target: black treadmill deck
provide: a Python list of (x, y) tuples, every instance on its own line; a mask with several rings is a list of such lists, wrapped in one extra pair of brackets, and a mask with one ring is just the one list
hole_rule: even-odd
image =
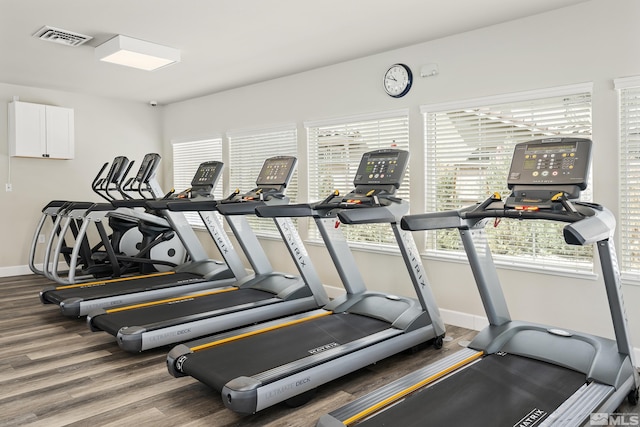
[(150, 277), (142, 276), (126, 280), (101, 282), (97, 281), (92, 283), (78, 286), (61, 286), (44, 292), (43, 297), (46, 301), (57, 304), (71, 298), (80, 298), (87, 300), (110, 297), (116, 295), (123, 295), (189, 284), (206, 281), (201, 275), (184, 272), (169, 274)]
[(586, 382), (585, 375), (581, 373), (555, 365), (523, 357), (508, 354), (504, 355), (494, 355), (488, 356), (448, 378), (409, 396), (395, 405), (355, 425), (359, 427), (388, 426), (418, 427), (437, 426), (513, 427), (538, 425), (580, 387)]
[(170, 326), (216, 316), (212, 314), (222, 309), (230, 309), (229, 313), (236, 306), (242, 307), (243, 305), (273, 298), (273, 294), (263, 291), (251, 289), (239, 289), (225, 292), (188, 299), (177, 303), (157, 305), (110, 313), (106, 315), (98, 315), (91, 319), (94, 327), (107, 332), (115, 336), (123, 327), (142, 326), (149, 330)]
[(182, 371), (215, 389), (221, 391), (224, 385), (231, 380), (241, 376), (249, 377), (279, 366), (298, 360), (330, 348), (350, 342), (389, 328), (390, 323), (356, 314), (344, 313), (330, 315), (314, 319), (310, 321), (278, 329), (189, 354), (182, 367)]

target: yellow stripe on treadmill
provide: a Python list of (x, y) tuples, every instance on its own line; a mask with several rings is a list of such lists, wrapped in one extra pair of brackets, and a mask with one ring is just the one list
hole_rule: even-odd
[(405, 389), (400, 391), (389, 397), (341, 422), (346, 426), (350, 425), (388, 405), (426, 385), (473, 361), (483, 356), (484, 352), (479, 352), (419, 382)]
[(120, 282), (138, 279), (142, 279), (163, 276), (170, 275), (176, 273), (173, 271), (169, 271), (165, 272), (154, 273), (145, 275), (132, 276), (106, 280), (80, 283), (70, 285), (60, 286), (54, 289), (59, 290), (74, 288), (78, 288), (88, 286), (93, 286), (105, 284), (110, 283)]
[(218, 294), (238, 290), (238, 287), (228, 287), (230, 288), (219, 289), (214, 291), (206, 292), (195, 294), (172, 298), (160, 300), (137, 304), (121, 307), (105, 310), (108, 314), (140, 308), (147, 307), (180, 301)]
[(191, 351), (194, 352), (202, 350), (223, 344), (267, 332), (302, 323), (332, 314), (332, 311), (326, 311), (312, 316), (307, 317), (275, 325), (261, 329), (241, 334), (215, 341), (190, 348)]

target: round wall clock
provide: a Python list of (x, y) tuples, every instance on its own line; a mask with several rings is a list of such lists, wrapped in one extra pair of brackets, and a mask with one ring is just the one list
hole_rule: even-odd
[(411, 88), (413, 79), (411, 70), (406, 64), (397, 63), (388, 68), (384, 75), (383, 83), (386, 93), (392, 97), (399, 98), (407, 94)]

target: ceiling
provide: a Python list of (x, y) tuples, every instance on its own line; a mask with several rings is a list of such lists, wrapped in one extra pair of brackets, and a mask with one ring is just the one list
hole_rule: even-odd
[[(219, 0), (0, 0), (0, 82), (144, 102), (156, 101), (161, 105), (256, 83), (455, 34), (579, 3), (584, 0)], [(152, 72), (148, 72), (97, 61), (94, 57), (94, 47), (119, 34), (181, 49), (181, 63)], [(91, 36), (92, 40), (80, 46), (71, 47), (39, 40), (31, 35), (45, 25)]]

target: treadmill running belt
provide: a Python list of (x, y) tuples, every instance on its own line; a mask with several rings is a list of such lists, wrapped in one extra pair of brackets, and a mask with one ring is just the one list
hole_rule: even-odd
[(272, 368), (301, 359), (317, 352), (350, 342), (386, 329), (390, 327), (388, 322), (350, 313), (333, 314), (298, 324), (278, 329), (189, 354), (182, 367), (182, 371), (215, 389), (221, 391), (224, 385), (232, 379), (242, 376), (252, 376)]
[(503, 356), (497, 355), (490, 355), (446, 379), (411, 395), (404, 400), (371, 418), (356, 424), (358, 427), (389, 426), (418, 427), (435, 426), (513, 427), (536, 426), (585, 383), (585, 375), (569, 369), (523, 357), (508, 354)]
[(94, 317), (92, 321), (95, 327), (115, 335), (122, 327), (139, 326), (144, 327), (148, 330), (153, 330), (157, 323), (165, 326), (183, 323), (209, 317), (211, 312), (223, 309), (273, 298), (273, 293), (251, 289), (239, 289), (231, 291), (189, 299), (176, 303), (165, 304), (122, 311)]
[(87, 286), (73, 287), (66, 289), (53, 289), (46, 292), (43, 296), (47, 301), (58, 304), (67, 299), (72, 298), (79, 297), (86, 300), (109, 297), (115, 295), (122, 295), (150, 290), (159, 289), (204, 281), (201, 275), (184, 272), (153, 277), (144, 277), (107, 283), (97, 282), (93, 285), (87, 284)]

